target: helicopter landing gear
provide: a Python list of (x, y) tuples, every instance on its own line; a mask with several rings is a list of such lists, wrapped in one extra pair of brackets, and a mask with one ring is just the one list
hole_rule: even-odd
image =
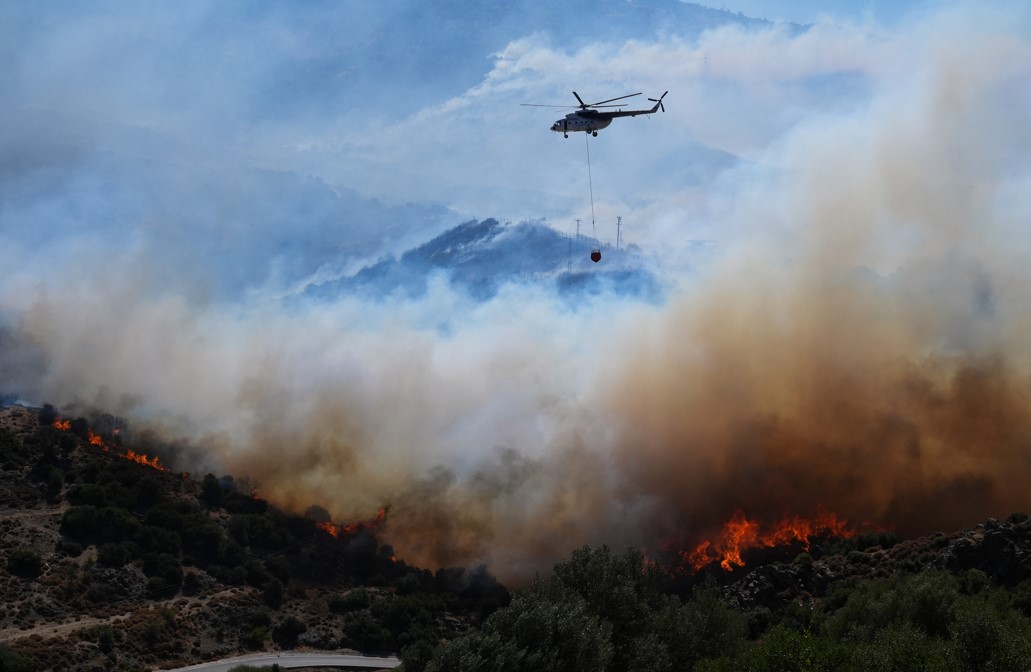
[(595, 137), (597, 137), (598, 134), (597, 131), (593, 131), (592, 134)]
[(564, 138), (568, 139), (568, 137), (569, 137), (567, 133), (564, 133)]

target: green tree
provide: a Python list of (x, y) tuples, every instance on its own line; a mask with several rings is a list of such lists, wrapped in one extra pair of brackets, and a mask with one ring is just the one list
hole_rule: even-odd
[(222, 508), (225, 498), (225, 492), (217, 477), (209, 473), (202, 479), (200, 499), (214, 508)]

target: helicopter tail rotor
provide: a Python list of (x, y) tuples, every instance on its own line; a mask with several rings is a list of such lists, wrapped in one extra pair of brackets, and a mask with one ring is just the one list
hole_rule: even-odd
[(668, 90), (661, 95), (659, 99), (655, 99), (649, 98), (649, 101), (657, 103), (657, 107), (664, 113), (664, 106), (662, 100), (668, 92)]

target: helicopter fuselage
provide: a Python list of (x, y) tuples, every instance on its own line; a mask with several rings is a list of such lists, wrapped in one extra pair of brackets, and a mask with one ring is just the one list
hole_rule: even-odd
[(580, 131), (590, 133), (596, 136), (598, 131), (609, 126), (614, 118), (653, 114), (660, 109), (662, 99), (666, 94), (658, 99), (648, 99), (654, 100), (655, 104), (652, 108), (614, 111), (600, 111), (588, 108), (575, 111), (558, 120), (552, 126), (550, 130), (563, 133), (567, 138), (569, 132), (576, 132)]
[(582, 131), (590, 133), (608, 127), (613, 120), (609, 117), (605, 117), (592, 110), (579, 111), (568, 114), (562, 119), (557, 120), (551, 127), (552, 131), (565, 133)]

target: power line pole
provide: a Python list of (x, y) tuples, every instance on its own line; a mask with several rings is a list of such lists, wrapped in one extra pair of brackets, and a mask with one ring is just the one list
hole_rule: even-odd
[(617, 246), (616, 244), (617, 249), (617, 253), (621, 251), (621, 223), (622, 217), (617, 215)]

